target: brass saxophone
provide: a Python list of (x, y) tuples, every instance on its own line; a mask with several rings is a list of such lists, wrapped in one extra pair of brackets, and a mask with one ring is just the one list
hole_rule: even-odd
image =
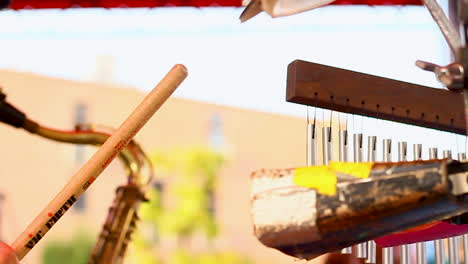
[[(140, 203), (147, 201), (145, 193), (153, 177), (153, 170), (151, 161), (140, 146), (133, 140), (119, 153), (119, 158), (123, 163), (126, 169), (127, 177), (127, 183), (118, 187), (116, 191), (116, 196), (110, 208), (102, 229), (88, 260), (88, 264), (109, 263), (122, 263), (125, 255), (126, 250), (131, 239), (139, 218), (137, 213)], [(53, 129), (43, 126), (27, 117), (24, 113), (20, 111), (6, 101), (6, 95), (2, 92), (0, 87), (0, 121), (18, 128), (23, 128), (29, 132), (48, 139), (61, 142), (76, 144), (99, 145), (103, 144), (110, 136), (111, 131), (107, 128), (90, 125), (77, 125), (74, 130), (69, 131)]]

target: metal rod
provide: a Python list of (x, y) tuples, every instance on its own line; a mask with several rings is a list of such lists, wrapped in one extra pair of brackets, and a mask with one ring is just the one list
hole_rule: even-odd
[[(463, 247), (464, 261), (465, 264), (468, 264), (468, 234), (466, 234), (459, 237), (462, 242)], [(466, 153), (458, 153), (458, 160), (466, 160)]]
[[(418, 242), (420, 243), (416, 243), (416, 264), (426, 264), (427, 262), (427, 258), (426, 251), (425, 242)], [(422, 144), (414, 144), (413, 147), (413, 159), (416, 160), (421, 160), (422, 158)]]
[[(390, 139), (384, 139), (383, 144), (383, 161), (386, 162), (390, 162), (391, 160), (391, 150), (392, 140)], [(393, 257), (394, 255), (393, 248), (389, 247), (387, 248), (383, 248), (382, 255), (382, 263), (385, 264), (393, 264)]]
[(445, 262), (445, 248), (443, 239), (438, 239), (440, 240), (434, 240), (435, 254), (435, 260), (436, 264), (444, 264)]
[[(403, 264), (410, 264), (410, 260), (409, 245), (401, 245), (400, 248), (400, 263)], [(407, 142), (401, 141), (402, 142), (398, 142), (398, 161), (402, 162), (403, 161), (407, 161)]]
[[(459, 264), (459, 251), (458, 253), (459, 247), (458, 238), (456, 237), (451, 237), (449, 238), (448, 239), (448, 245), (449, 263), (452, 264)], [(444, 150), (443, 153), (443, 158), (452, 159), (452, 154), (450, 150)]]
[(466, 113), (468, 113), (468, 91), (465, 88), (463, 94), (464, 98), (465, 112), (465, 128), (466, 127), (468, 127), (468, 114), (467, 115)]
[(352, 254), (352, 247), (346, 247), (348, 248), (343, 248), (341, 251), (342, 254)]
[(348, 142), (348, 131), (346, 130), (340, 130), (339, 135), (339, 160), (342, 162), (347, 162), (348, 160), (348, 151), (349, 147)]
[[(349, 148), (348, 139), (348, 131), (346, 130), (340, 130), (339, 133), (339, 160), (342, 162), (347, 162), (348, 160), (348, 152)], [(352, 254), (352, 247), (346, 247), (348, 248), (343, 248), (341, 251), (342, 254)]]
[(332, 140), (331, 127), (323, 127), (322, 130), (322, 143), (323, 159), (323, 163), (324, 165), (328, 165), (329, 162), (332, 158)]
[(427, 262), (427, 258), (425, 244), (426, 246), (425, 242), (418, 242), (420, 243), (416, 243), (416, 263), (419, 264), (426, 264)]
[[(376, 161), (376, 157), (377, 137), (375, 136), (369, 136), (368, 139), (368, 154), (367, 158), (368, 162), (374, 162)], [(377, 247), (375, 241), (372, 240), (367, 242), (367, 256), (366, 263), (375, 264), (377, 261), (376, 255), (376, 251)]]
[(464, 153), (458, 153), (457, 157), (458, 155), (458, 160), (460, 160), (461, 161), (466, 159), (466, 154)]
[[(363, 162), (363, 134), (359, 133), (353, 135), (353, 144), (354, 162)], [(366, 242), (356, 245), (356, 257), (359, 258), (367, 258), (367, 246)]]
[(437, 159), (438, 157), (438, 149), (436, 148), (429, 148), (429, 158), (432, 159)]
[(401, 245), (400, 248), (400, 264), (410, 264), (411, 262), (411, 245)]
[(433, 18), (439, 27), (441, 31), (452, 51), (454, 55), (457, 53), (457, 49), (462, 47), (462, 43), (458, 32), (450, 22), (442, 9), (435, 0), (423, 0), (425, 5), (431, 14)]
[(391, 139), (384, 139), (383, 142), (383, 161), (386, 162), (391, 162), (391, 157), (392, 157), (391, 153), (391, 149), (392, 141)]
[(377, 147), (377, 137), (375, 136), (369, 136), (368, 139), (368, 156), (367, 160), (370, 162), (375, 162), (376, 160), (377, 151), (376, 153)]
[(452, 159), (452, 154), (451, 150), (444, 150), (443, 153), (443, 158)]
[(413, 160), (421, 160), (422, 158), (422, 144), (414, 144), (413, 147)]
[(382, 263), (385, 264), (393, 264), (393, 254), (394, 252), (392, 247), (387, 247), (389, 248), (383, 248), (382, 255), (383, 260)]
[[(444, 264), (445, 254), (445, 250), (443, 242), (443, 240), (434, 240), (435, 254), (435, 263), (438, 264)], [(438, 153), (437, 148), (429, 148), (429, 158), (432, 159), (437, 159), (438, 157)]]
[(402, 142), (398, 142), (398, 161), (407, 161), (407, 142), (401, 141)]
[(371, 240), (367, 242), (367, 255), (366, 263), (370, 263), (373, 264), (377, 263), (377, 253), (376, 255), (377, 246), (374, 240)]
[(311, 166), (318, 165), (317, 158), (317, 144), (316, 127), (315, 123), (309, 123), (307, 126), (307, 166)]
[(466, 234), (462, 236), (463, 244), (464, 259), (464, 263), (467, 264), (468, 264), (468, 234)]
[(425, 243), (424, 242), (420, 242), (416, 244), (416, 263), (419, 264), (423, 264), (427, 263), (427, 259), (425, 247)]
[(448, 250), (449, 256), (449, 263), (452, 264), (459, 264), (460, 260), (459, 253), (459, 246), (458, 237), (450, 237), (449, 239), (448, 237), (449, 245), (448, 243), (449, 248), (449, 252)]
[(353, 135), (353, 148), (354, 158), (354, 162), (362, 162), (363, 160), (363, 134), (358, 133)]

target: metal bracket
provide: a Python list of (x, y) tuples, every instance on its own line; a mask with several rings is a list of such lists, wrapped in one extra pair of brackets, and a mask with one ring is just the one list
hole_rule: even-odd
[(464, 87), (464, 70), (463, 65), (457, 63), (453, 63), (446, 66), (441, 66), (431, 63), (420, 60), (416, 61), (416, 66), (424, 70), (434, 72), (438, 80), (446, 86), (449, 90), (458, 92), (463, 91)]
[(467, 45), (468, 23), (468, 1), (464, 0), (449, 0), (449, 19), (447, 17), (442, 9), (435, 0), (422, 0), (440, 29), (452, 51), (454, 62), (446, 67), (432, 67), (426, 63), (419, 63), (419, 66), (426, 70), (433, 71), (439, 80), (451, 90), (458, 92), (463, 91), (464, 100), (465, 127), (468, 128), (468, 84), (466, 83), (468, 80), (468, 71), (464, 70), (468, 68), (468, 49)]

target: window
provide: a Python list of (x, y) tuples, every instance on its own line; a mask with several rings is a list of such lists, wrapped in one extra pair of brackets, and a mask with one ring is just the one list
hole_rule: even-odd
[(216, 150), (220, 150), (223, 147), (224, 143), (224, 137), (222, 131), (222, 122), (221, 118), (219, 114), (213, 114), (210, 120), (209, 129), (209, 139), (210, 143)]
[[(87, 122), (87, 105), (86, 105), (82, 103), (78, 103), (75, 107), (74, 112), (74, 124), (77, 129), (81, 125), (85, 125)], [(84, 146), (80, 145), (76, 145), (75, 154), (75, 163), (79, 165), (81, 165), (85, 160), (85, 151)]]
[[(220, 151), (224, 147), (225, 143), (223, 132), (222, 121), (221, 117), (217, 112), (211, 116), (209, 129), (209, 136), (210, 144), (215, 150)], [(215, 217), (216, 210), (215, 199), (216, 199), (214, 190), (210, 189), (207, 194), (207, 208), (211, 216)]]
[[(87, 105), (83, 103), (77, 103), (74, 108), (74, 124), (76, 128), (87, 123), (87, 119), (88, 111)], [(80, 145), (76, 145), (75, 150), (74, 160), (77, 167), (81, 167), (85, 161), (86, 155), (84, 146)], [(81, 212), (85, 211), (86, 207), (86, 193), (83, 193), (80, 197), (75, 203), (73, 207), (76, 211)]]

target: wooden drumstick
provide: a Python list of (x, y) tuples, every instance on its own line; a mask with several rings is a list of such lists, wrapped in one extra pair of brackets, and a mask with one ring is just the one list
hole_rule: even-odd
[(21, 260), (39, 241), (92, 183), (144, 125), (169, 97), (187, 76), (187, 70), (184, 65), (176, 64), (168, 73), (122, 124), (71, 179), (56, 196), (13, 243), (12, 247), (15, 251), (18, 258)]

